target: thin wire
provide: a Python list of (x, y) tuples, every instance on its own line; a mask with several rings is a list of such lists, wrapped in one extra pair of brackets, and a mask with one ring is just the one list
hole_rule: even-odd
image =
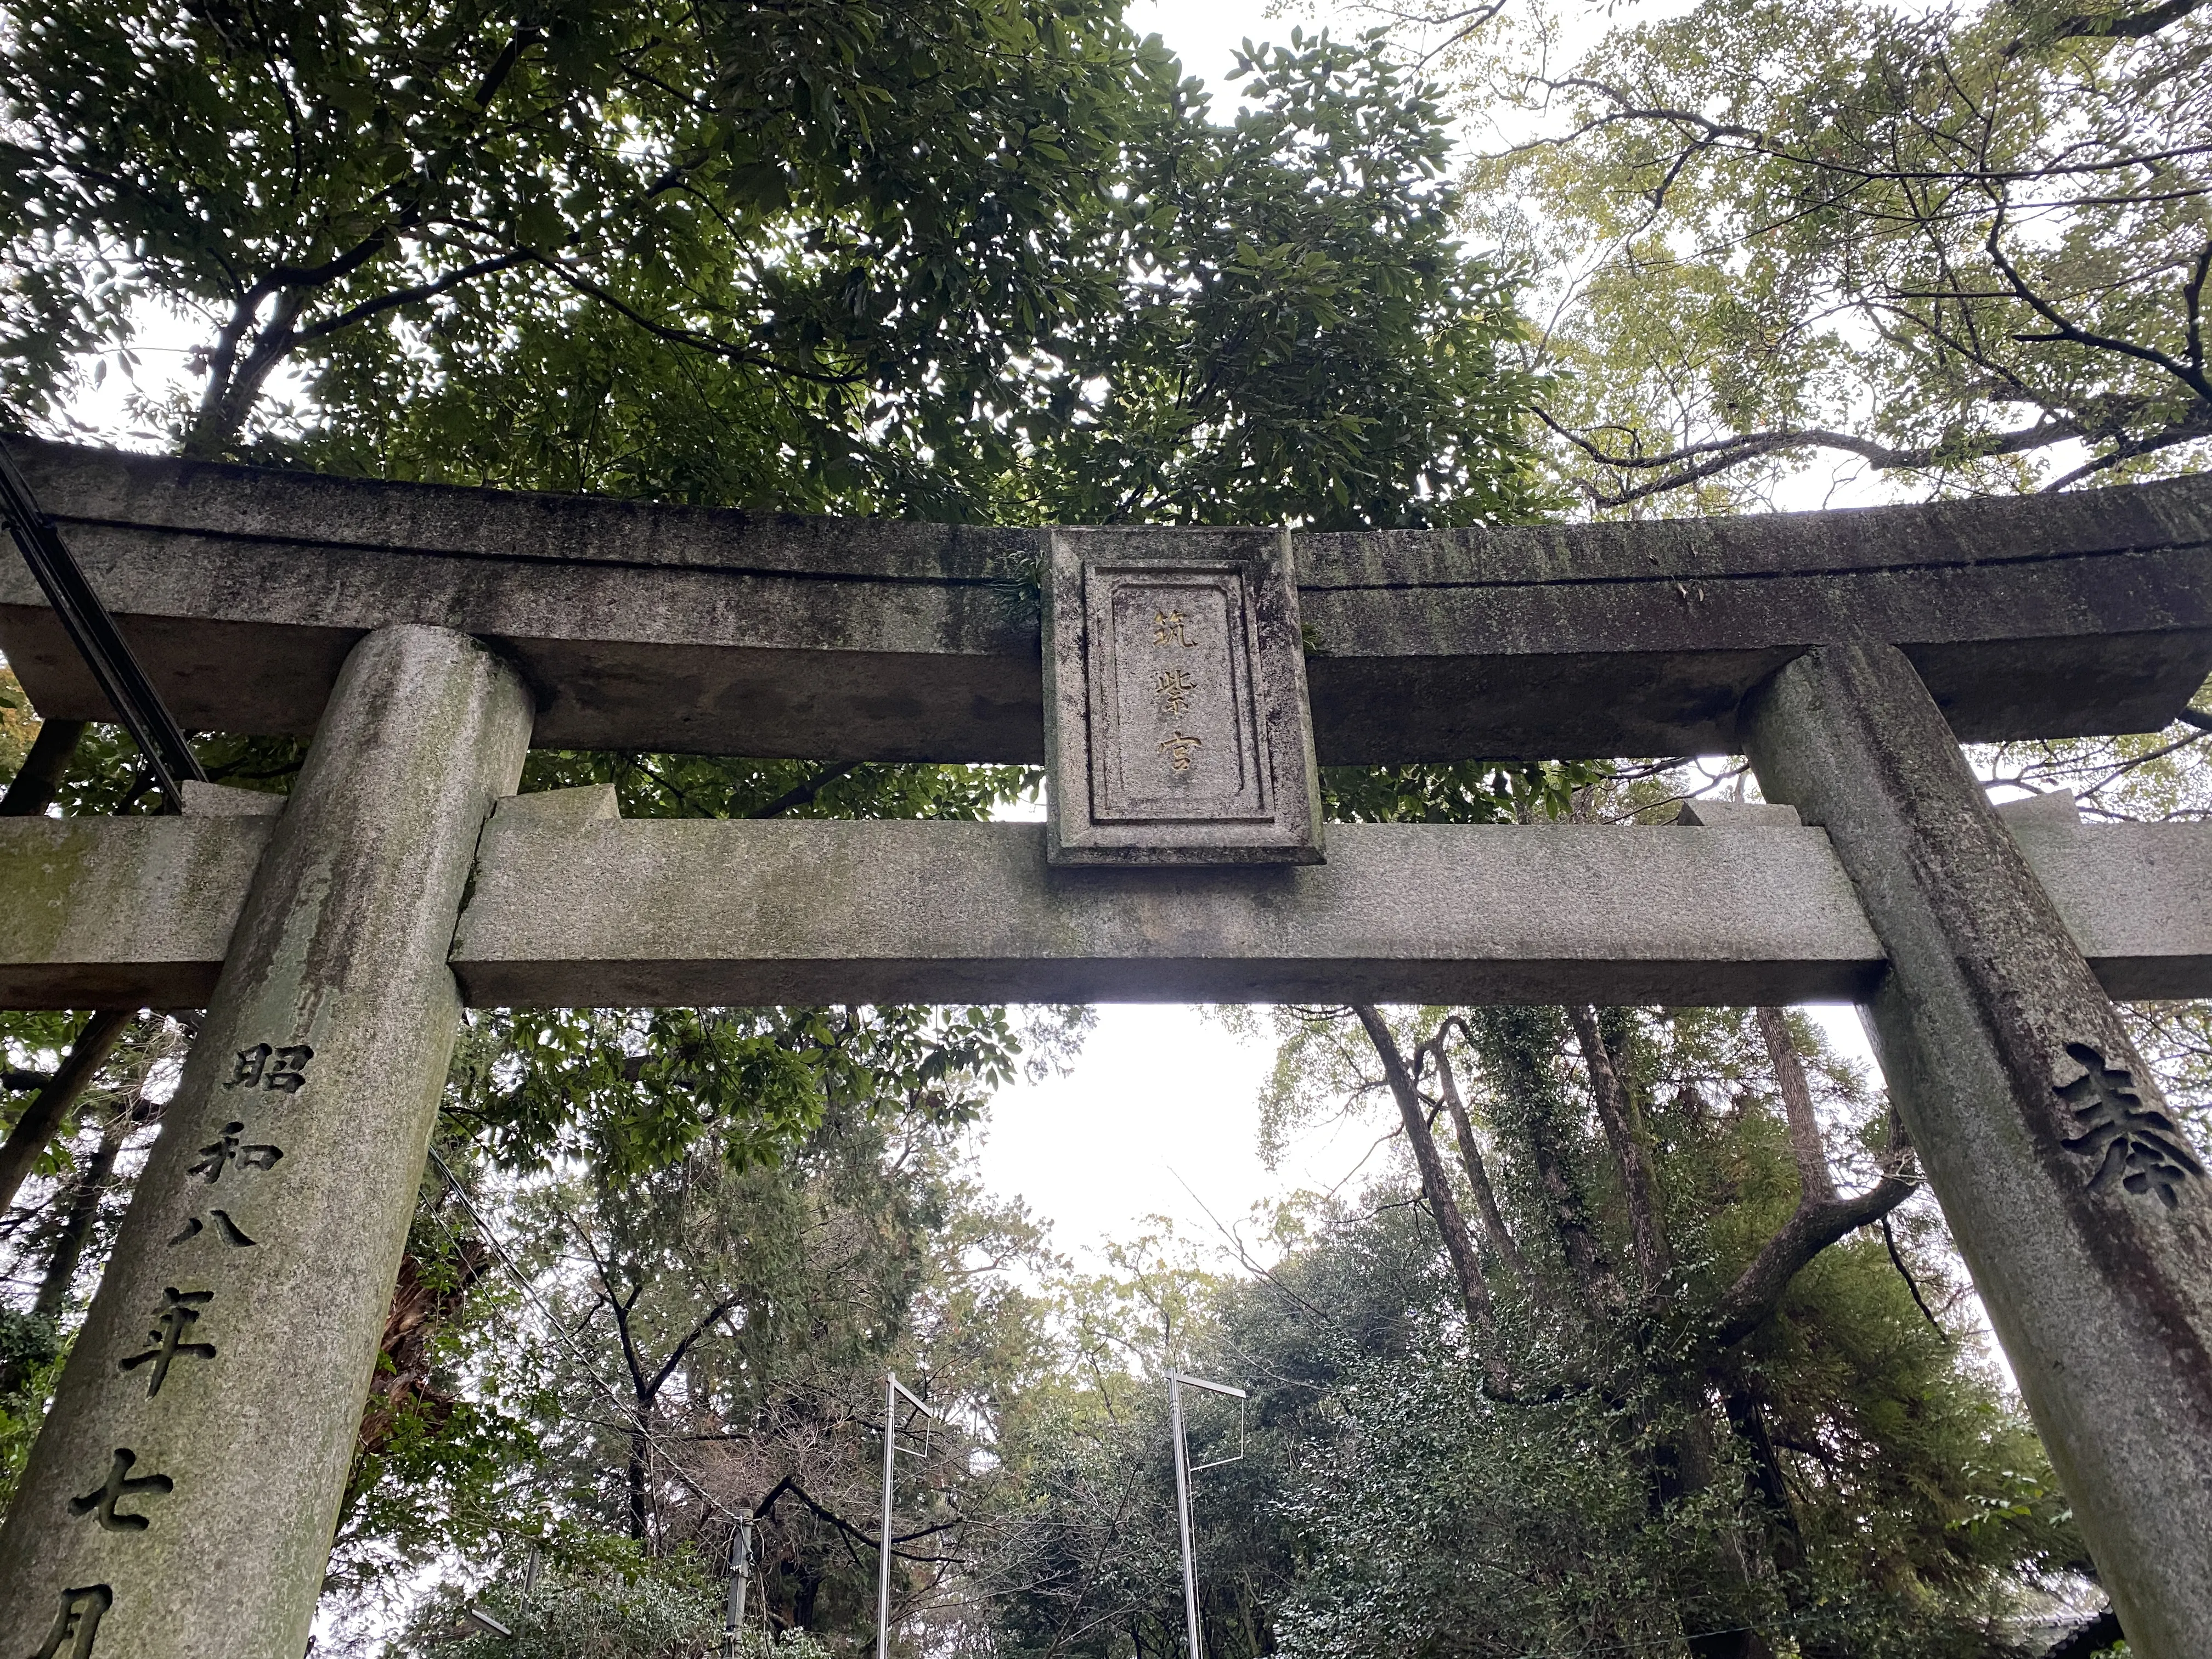
[(3, 446), (0, 446), (0, 516), (82, 662), (139, 749), (163, 794), (165, 811), (182, 811), (179, 780), (207, 781), (207, 774), (114, 619), (62, 538), (52, 516), (42, 508)]
[(715, 1498), (678, 1462), (672, 1447), (653, 1432), (643, 1415), (598, 1372), (593, 1364), (537, 1293), (535, 1287), (515, 1263), (506, 1247), (434, 1146), (428, 1156), (492, 1249), (501, 1265), (586, 1376), (602, 1391), (617, 1411), (651, 1447), (661, 1453), (668, 1466), (708, 1506), (735, 1521), (750, 1517)]

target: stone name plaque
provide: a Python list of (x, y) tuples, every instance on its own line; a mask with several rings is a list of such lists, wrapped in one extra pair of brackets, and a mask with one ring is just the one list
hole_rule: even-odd
[(1289, 537), (1281, 531), (1148, 529), (1054, 532), (1045, 602), (1044, 656), (1048, 766), (1048, 852), (1055, 864), (1169, 865), (1322, 861), (1321, 817)]

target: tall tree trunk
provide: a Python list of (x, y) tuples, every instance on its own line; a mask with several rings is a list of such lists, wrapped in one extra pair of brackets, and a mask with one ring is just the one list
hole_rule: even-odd
[(91, 1230), (114, 1172), (115, 1165), (135, 1121), (131, 1110), (118, 1110), (104, 1127), (97, 1147), (71, 1184), (40, 1288), (32, 1307), (35, 1316), (58, 1319), (67, 1307)]
[[(649, 1449), (643, 1428), (634, 1428), (629, 1436), (627, 1464), (628, 1517), (629, 1536), (641, 1542), (647, 1540), (647, 1480)], [(641, 1419), (649, 1406), (641, 1404)]]
[(134, 1017), (135, 1010), (100, 1010), (89, 1016), (52, 1079), (35, 1096), (0, 1146), (0, 1210), (12, 1203), (21, 1186)]
[(1801, 1177), (1802, 1204), (1809, 1205), (1834, 1203), (1838, 1196), (1806, 1076), (1783, 1010), (1761, 1005), (1756, 1011), (1756, 1020), (1769, 1054), (1784, 1105), (1792, 1154)]
[[(298, 343), (295, 328), (310, 295), (305, 289), (286, 289), (276, 291), (268, 321), (258, 321), (259, 307), (270, 293), (265, 287), (240, 298), (209, 356), (208, 383), (179, 453), (190, 459), (221, 459), (232, 451), (269, 377)], [(240, 347), (250, 334), (252, 343), (240, 357)]]
[(1518, 1246), (1501, 1212), (1470, 1116), (1457, 1084), (1455, 1072), (1448, 1057), (1446, 1038), (1455, 1024), (1466, 1035), (1464, 1024), (1455, 1016), (1440, 1030), (1430, 1047), (1437, 1066), (1439, 1084), (1488, 1243), (1534, 1304), (1548, 1305), (1549, 1295)]
[(474, 1285), (489, 1268), (495, 1258), (489, 1247), (477, 1238), (457, 1239), (453, 1255), (426, 1273), (423, 1261), (410, 1254), (403, 1256), (358, 1436), (358, 1451), (373, 1454), (385, 1449), (404, 1417), (412, 1413), (432, 1427), (441, 1427), (453, 1413), (455, 1399), (433, 1387), (433, 1347), (437, 1337), (455, 1318)]
[(1511, 1375), (1498, 1341), (1494, 1308), (1478, 1256), (1429, 1126), (1425, 1104), (1395, 1038), (1377, 1010), (1371, 1005), (1352, 1006), (1382, 1060), (1387, 1079), (1414, 1153), (1425, 1197), (1436, 1219), (1461, 1288), (1462, 1303), (1490, 1389), (1501, 1395), (1511, 1392)]
[(1595, 1109), (1620, 1171), (1631, 1224), (1632, 1246), (1638, 1267), (1640, 1289), (1647, 1300), (1657, 1294), (1671, 1269), (1671, 1245), (1666, 1233), (1650, 1136), (1632, 1095), (1624, 1083), (1593, 1007), (1575, 1005), (1567, 1011), (1589, 1073)]
[(1764, 1405), (1755, 1389), (1741, 1380), (1721, 1379), (1724, 1409), (1735, 1436), (1751, 1455), (1748, 1480), (1752, 1494), (1768, 1517), (1767, 1534), (1770, 1553), (1794, 1612), (1802, 1602), (1803, 1538), (1780, 1462), (1766, 1423)]
[(1500, 1105), (1509, 1109), (1544, 1194), (1555, 1236), (1588, 1311), (1596, 1313), (1620, 1306), (1620, 1285), (1590, 1220), (1586, 1200), (1572, 1173), (1557, 1082), (1549, 1073), (1553, 1045), (1553, 1012), (1534, 1008), (1493, 1007), (1478, 1012), (1478, 1053), (1492, 1076)]
[[(98, 1147), (75, 1176), (63, 1195), (60, 1211), (49, 1230), (46, 1262), (30, 1311), (33, 1317), (57, 1330), (83, 1257), (85, 1244), (132, 1121), (129, 1110), (118, 1111), (104, 1128)], [(0, 1366), (0, 1399), (21, 1392), (43, 1359), (36, 1354), (25, 1354)]]
[(0, 799), (0, 817), (43, 817), (53, 802), (88, 722), (49, 719), (43, 721), (24, 762)]

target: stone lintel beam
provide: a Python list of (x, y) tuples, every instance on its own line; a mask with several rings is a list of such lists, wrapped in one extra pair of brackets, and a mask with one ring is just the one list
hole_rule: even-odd
[(267, 816), (0, 819), (0, 1006), (15, 1008), (77, 1008), (102, 1006), (204, 1007), (216, 981), (228, 944), (274, 823)]
[[(1036, 580), (1043, 532), (830, 520), (357, 480), (19, 442), (24, 469), (181, 721), (190, 728), (310, 732), (345, 652), (370, 627), (420, 622), (486, 637), (524, 672), (540, 706), (535, 743), (838, 759), (1039, 762), (1044, 757)], [(2173, 715), (2212, 664), (2212, 477), (2057, 495), (1751, 518), (1478, 530), (1303, 534), (1294, 537), (1318, 759), (1323, 763), (1735, 751), (1742, 696), (1814, 643), (1869, 639), (1904, 647), (1964, 740), (2155, 729)], [(0, 643), (44, 714), (70, 719), (108, 714), (18, 561), (0, 556)]]
[(1747, 835), (1588, 827), (1332, 825), (1326, 866), (1125, 870), (1048, 866), (1042, 825), (1012, 823), (635, 820), (554, 830), (500, 815), (489, 828), (453, 963), (473, 1003), (732, 1004), (823, 1001), (1343, 1000), (1743, 1003), (1863, 996), (1881, 967), (1880, 952), (1821, 835), (1801, 829)]
[[(1267, 872), (1048, 871), (1036, 825), (612, 819), (611, 806), (566, 791), (509, 801), (488, 832), (452, 965), (474, 1006), (759, 1004), (791, 1000), (1537, 1000), (1721, 1005), (1864, 998), (1881, 975), (1882, 957), (1820, 830), (1332, 825), (1328, 866)], [(0, 909), (0, 1006), (204, 1005), (272, 821), (257, 817), (85, 818), (0, 823), (0, 889), (27, 898)], [(2212, 826), (2088, 826), (2014, 822), (2012, 831), (2109, 994), (2125, 1000), (2212, 995)]]

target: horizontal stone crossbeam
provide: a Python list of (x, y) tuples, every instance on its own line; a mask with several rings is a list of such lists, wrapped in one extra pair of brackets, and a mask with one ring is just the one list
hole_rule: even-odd
[[(200, 730), (308, 733), (349, 648), (371, 628), (421, 623), (477, 635), (517, 664), (538, 701), (535, 744), (857, 760), (1039, 762), (1044, 758), (1037, 586), (1045, 532), (795, 517), (364, 481), (22, 443), (22, 467), (182, 724)], [(1730, 520), (1294, 536), (1316, 752), (1322, 764), (1738, 751), (1737, 709), (1746, 692), (1814, 644), (1865, 640), (1902, 647), (1964, 741), (2154, 729), (2169, 720), (2212, 669), (2212, 477), (2057, 495)], [(109, 712), (20, 562), (0, 558), (0, 644), (45, 715), (99, 719)]]
[[(766, 1004), (813, 1000), (1242, 1000), (1572, 1001), (1722, 1005), (1867, 998), (1885, 960), (1823, 830), (1804, 828), (1679, 829), (1331, 825), (1328, 864), (1259, 871), (1048, 869), (1040, 825), (895, 822), (617, 821), (598, 791), (510, 798), (487, 829), (451, 961), (465, 1000), (477, 1006)], [(0, 823), (0, 1006), (198, 1006), (206, 1000), (271, 820), (193, 817)], [(2012, 831), (2108, 993), (2124, 1000), (2212, 995), (2212, 825), (2091, 825), (2021, 817)]]

